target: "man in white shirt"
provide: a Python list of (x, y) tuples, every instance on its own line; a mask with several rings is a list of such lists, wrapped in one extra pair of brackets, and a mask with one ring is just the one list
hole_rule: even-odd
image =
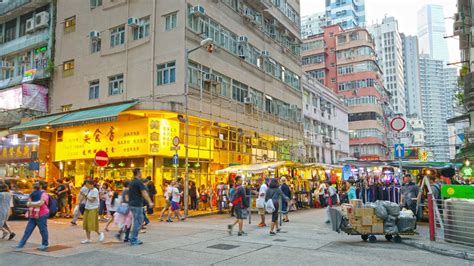
[[(259, 181), (261, 185), (260, 187), (258, 196), (259, 200), (261, 200), (265, 201), (265, 198), (268, 187), (266, 184), (264, 179), (260, 179)], [(262, 208), (258, 208), (258, 214), (260, 215), (261, 219), (261, 220), (260, 224), (256, 225), (259, 227), (264, 227), (266, 226), (265, 221), (265, 206)]]
[(182, 221), (185, 219), (180, 216), (180, 200), (182, 193), (181, 191), (181, 194), (178, 188), (179, 184), (175, 181), (171, 181), (171, 197), (170, 210), (168, 214), (168, 217), (167, 222), (172, 222), (171, 218), (171, 214), (174, 212), (176, 217)]
[(165, 201), (165, 205), (163, 209), (162, 210), (161, 214), (160, 221), (163, 221), (164, 213), (170, 209), (171, 203), (170, 199), (171, 193), (173, 189), (173, 188), (166, 180), (165, 182), (166, 188), (164, 194)]

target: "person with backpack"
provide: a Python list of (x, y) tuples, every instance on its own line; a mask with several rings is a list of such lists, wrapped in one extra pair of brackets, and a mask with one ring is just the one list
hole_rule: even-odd
[(29, 199), (27, 204), (28, 210), (27, 214), (28, 218), (28, 222), (26, 227), (22, 238), (16, 247), (18, 249), (22, 249), (33, 232), (36, 227), (38, 227), (42, 238), (42, 243), (37, 249), (41, 251), (47, 250), (49, 244), (48, 241), (48, 237), (47, 220), (49, 216), (49, 212), (48, 205), (50, 197), (43, 189), (45, 187), (44, 182), (40, 181), (35, 183), (33, 187), (34, 191), (30, 194)]
[[(287, 198), (291, 200), (292, 196), (290, 187), (286, 184), (287, 180), (286, 177), (282, 177), (281, 180), (281, 186), (280, 188), (283, 193)], [(289, 222), (288, 214), (289, 210), (288, 201), (284, 200), (282, 202), (282, 213), (284, 217), (283, 220), (285, 222)]]
[(235, 217), (236, 215), (236, 221), (232, 224), (228, 225), (228, 229), (229, 235), (232, 235), (232, 231), (234, 226), (238, 223), (239, 227), (238, 236), (247, 235), (243, 230), (243, 223), (244, 219), (247, 219), (247, 209), (249, 206), (246, 190), (243, 185), (243, 181), (242, 176), (237, 176), (235, 179), (235, 192), (232, 196), (231, 201), (234, 207)]
[[(278, 217), (280, 204), (280, 200), (285, 201), (289, 201), (288, 197), (284, 195), (279, 186), (279, 184), (277, 180), (273, 178), (270, 182), (269, 187), (267, 191), (265, 196), (266, 206), (267, 212), (271, 207), (269, 206), (273, 205), (272, 220), (270, 231), (270, 235), (276, 235), (276, 232), (281, 232), (278, 226)], [(276, 229), (275, 233), (274, 229)]]

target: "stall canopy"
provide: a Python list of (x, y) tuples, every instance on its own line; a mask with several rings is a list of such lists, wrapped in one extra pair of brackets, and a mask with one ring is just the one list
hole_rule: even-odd
[(255, 164), (243, 165), (236, 165), (225, 168), (217, 171), (217, 174), (238, 173), (243, 172), (255, 174), (262, 173), (268, 170), (269, 169), (275, 169), (279, 167), (284, 165), (288, 165), (292, 164), (291, 162), (283, 161), (279, 161), (277, 162), (272, 162)]
[(41, 117), (37, 118), (14, 127), (10, 128), (10, 132), (14, 133), (19, 132), (40, 129), (49, 126), (54, 128), (61, 127), (78, 125), (90, 123), (94, 123), (107, 122), (116, 120), (119, 113), (124, 111), (137, 104), (137, 101), (129, 101), (129, 102), (92, 108), (83, 109), (60, 114)]
[[(402, 162), (402, 168), (405, 169), (420, 169), (425, 168), (436, 169), (457, 168), (462, 167), (462, 164), (457, 163), (437, 162)], [(400, 163), (396, 162), (392, 162), (388, 165), (390, 165), (394, 167), (398, 167)]]

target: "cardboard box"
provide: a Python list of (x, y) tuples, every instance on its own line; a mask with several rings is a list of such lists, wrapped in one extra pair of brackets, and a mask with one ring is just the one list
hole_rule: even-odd
[(371, 226), (373, 223), (372, 216), (362, 216), (362, 225), (367, 226)]
[(384, 233), (384, 224), (382, 223), (375, 223), (373, 224), (372, 225), (372, 233), (377, 234)]
[(353, 228), (355, 226), (361, 226), (362, 224), (362, 220), (360, 219), (355, 218), (351, 218), (349, 221), (352, 226), (353, 224)]
[(356, 226), (358, 227), (354, 228), (356, 231), (362, 234), (368, 234), (372, 233), (372, 226)]
[(382, 223), (382, 225), (384, 221), (378, 217), (374, 215), (373, 217), (372, 215), (372, 219), (374, 224), (377, 223)]
[(361, 208), (363, 207), (363, 203), (362, 200), (358, 199), (352, 199), (354, 200), (350, 200), (350, 204), (352, 205), (354, 209)]
[(359, 217), (366, 216), (373, 216), (374, 214), (374, 209), (370, 208), (358, 208), (356, 209), (355, 210), (355, 216)]

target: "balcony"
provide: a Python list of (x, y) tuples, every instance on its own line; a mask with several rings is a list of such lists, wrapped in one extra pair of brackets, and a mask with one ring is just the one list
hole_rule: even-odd
[(15, 39), (11, 41), (0, 44), (0, 57), (13, 53), (19, 52), (33, 48), (42, 44), (47, 44), (50, 36), (48, 28), (37, 32), (33, 34), (28, 34), (21, 37)]
[[(8, 79), (0, 80), (0, 90), (8, 88), (19, 85), (22, 83), (23, 76), (21, 75), (19, 75)], [(45, 70), (46, 69), (40, 69), (42, 70), (37, 70), (37, 72), (34, 78), (34, 80), (36, 80), (45, 79), (50, 77), (50, 73)]]
[(27, 12), (45, 5), (49, 3), (51, 1), (47, 0), (11, 0), (7, 2), (9, 3), (4, 4), (0, 4), (0, 23), (5, 22), (11, 19)]

